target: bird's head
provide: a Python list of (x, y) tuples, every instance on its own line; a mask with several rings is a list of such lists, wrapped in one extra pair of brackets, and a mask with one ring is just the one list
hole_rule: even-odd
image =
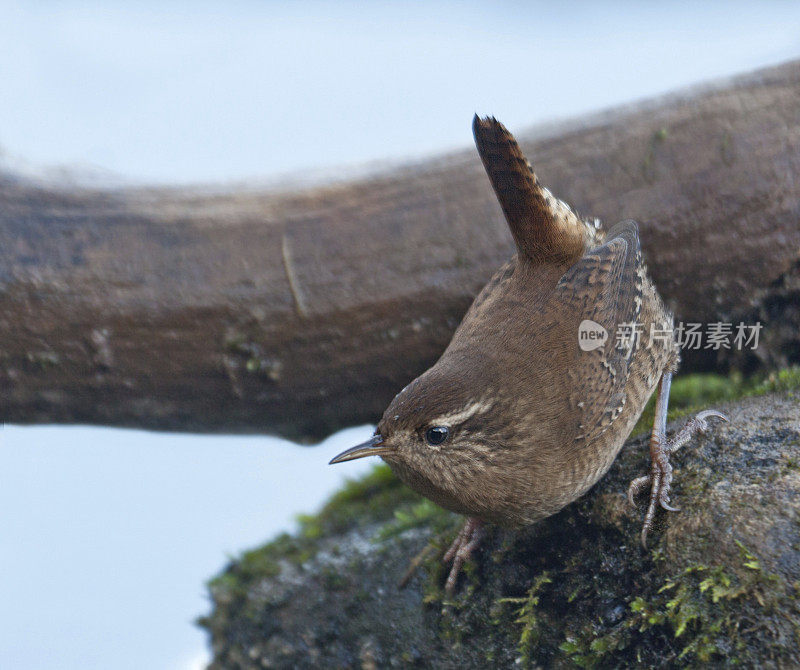
[(376, 455), (381, 456), (400, 473), (411, 472), (423, 477), (436, 473), (436, 478), (441, 477), (441, 468), (457, 469), (460, 462), (476, 462), (496, 444), (498, 433), (495, 412), (499, 401), (485, 388), (477, 387), (480, 395), (469, 391), (471, 384), (466, 384), (462, 374), (453, 374), (446, 367), (438, 364), (416, 379), (400, 392), (389, 405), (377, 427), (375, 435), (364, 443), (348, 449), (335, 457), (331, 464)]

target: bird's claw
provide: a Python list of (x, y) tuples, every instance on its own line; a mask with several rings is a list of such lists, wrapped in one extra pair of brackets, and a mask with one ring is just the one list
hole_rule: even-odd
[(636, 507), (635, 497), (639, 495), (651, 481), (650, 475), (645, 475), (632, 480), (628, 489), (627, 496), (630, 506)]
[(483, 537), (482, 521), (474, 517), (469, 517), (443, 557), (443, 562), (447, 563), (452, 561), (451, 569), (445, 584), (445, 592), (450, 595), (454, 591), (457, 579), (464, 562), (468, 559)]
[(628, 490), (628, 501), (635, 506), (635, 497), (650, 485), (650, 498), (641, 533), (641, 544), (646, 548), (646, 541), (648, 532), (652, 525), (656, 510), (658, 506), (670, 512), (678, 512), (681, 508), (670, 505), (670, 495), (672, 476), (672, 467), (669, 461), (669, 456), (686, 443), (696, 432), (705, 433), (710, 428), (707, 419), (713, 417), (728, 421), (728, 417), (715, 410), (704, 410), (691, 419), (671, 440), (667, 441), (664, 435), (651, 437), (651, 470), (650, 474), (639, 477), (631, 481)]
[(709, 425), (706, 419), (713, 417), (719, 418), (726, 422), (730, 422), (727, 416), (715, 410), (704, 410), (696, 415), (692, 421), (696, 422), (696, 430), (701, 433), (705, 433), (709, 430)]
[(677, 507), (674, 507), (669, 504), (667, 498), (667, 501), (664, 500), (660, 500), (660, 505), (664, 510), (672, 512), (679, 512), (681, 508)]

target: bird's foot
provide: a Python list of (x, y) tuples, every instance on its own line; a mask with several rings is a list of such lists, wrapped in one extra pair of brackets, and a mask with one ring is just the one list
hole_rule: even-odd
[(451, 594), (454, 590), (459, 573), (464, 563), (471, 555), (482, 539), (484, 532), (482, 520), (474, 517), (469, 517), (449, 548), (443, 557), (443, 562), (447, 563), (452, 561), (452, 566), (445, 585), (446, 594)]
[(705, 433), (709, 427), (707, 419), (713, 417), (728, 421), (726, 416), (715, 410), (704, 410), (688, 421), (684, 427), (668, 441), (663, 433), (653, 435), (650, 440), (651, 468), (650, 474), (633, 479), (628, 488), (628, 499), (631, 505), (635, 506), (635, 497), (650, 486), (650, 498), (641, 533), (641, 543), (646, 548), (646, 536), (652, 525), (656, 510), (659, 506), (668, 511), (679, 511), (679, 509), (670, 505), (670, 495), (672, 476), (672, 467), (669, 461), (670, 455), (686, 444), (695, 433)]

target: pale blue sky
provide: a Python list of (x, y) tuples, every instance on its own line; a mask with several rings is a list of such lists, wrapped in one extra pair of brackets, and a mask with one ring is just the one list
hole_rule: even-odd
[(374, 428), (365, 426), (340, 432), (316, 448), (302, 448), (274, 438), (179, 435), (84, 427), (25, 427), (5, 426), (0, 433), (0, 668), (17, 670), (54, 669), (188, 670), (204, 653), (204, 634), (192, 625), (193, 619), (209, 610), (203, 583), (221, 569), (228, 556), (253, 547), (290, 526), (296, 514), (314, 509), (347, 477), (372, 467), (366, 460), (328, 468), (327, 461), (340, 451), (368, 438)]
[(800, 54), (800, 7), (796, 3), (698, 2), (408, 2), (391, 4), (336, 2), (68, 2), (8, 3), (0, 0), (0, 80), (4, 84), (0, 111), (0, 148), (34, 163), (93, 165), (141, 180), (196, 181), (265, 177), (306, 168), (326, 168), (378, 159), (417, 156), (469, 144), (472, 113), (493, 113), (512, 129), (666, 91), (691, 83), (783, 60)]
[[(366, 161), (415, 157), (469, 145), (472, 113), (496, 114), (512, 129), (617, 104), (712, 78), (800, 57), (800, 7), (799, 3), (698, 2), (300, 3), (246, 2), (0, 2), (0, 164), (36, 172), (53, 165), (88, 167), (142, 182), (185, 182), (267, 179), (310, 168), (334, 175)], [(347, 472), (363, 471), (367, 462), (327, 467), (330, 455), (370, 433), (368, 426), (337, 436), (321, 449), (302, 449), (271, 438), (196, 437), (98, 429), (5, 427), (0, 438), (0, 667), (18, 670), (108, 668), (187, 670), (204, 657), (204, 636), (190, 621), (207, 610), (203, 582), (221, 568), (227, 555), (258, 544), (290, 524), (295, 512), (314, 510)]]

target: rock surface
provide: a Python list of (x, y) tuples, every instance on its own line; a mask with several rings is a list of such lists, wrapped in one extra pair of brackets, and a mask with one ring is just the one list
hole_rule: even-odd
[[(647, 552), (640, 547), (638, 534), (644, 509), (633, 510), (624, 499), (628, 482), (647, 468), (646, 439), (631, 440), (607, 476), (583, 498), (525, 532), (492, 531), (461, 579), (454, 600), (447, 602), (441, 589), (444, 573), (438, 557), (460, 521), (404, 489), (383, 469), (338, 497), (317, 517), (307, 519), (298, 537), (285, 536), (236, 560), (210, 584), (214, 611), (200, 622), (210, 633), (214, 656), (211, 668), (388, 667), (483, 668), (492, 667), (621, 667), (726, 666), (797, 667), (800, 659), (800, 404), (791, 391), (720, 405), (732, 421), (695, 440), (674, 457), (675, 481), (672, 500), (684, 510), (674, 514), (659, 512)], [(434, 546), (406, 589), (396, 587), (410, 560), (430, 543)]]

